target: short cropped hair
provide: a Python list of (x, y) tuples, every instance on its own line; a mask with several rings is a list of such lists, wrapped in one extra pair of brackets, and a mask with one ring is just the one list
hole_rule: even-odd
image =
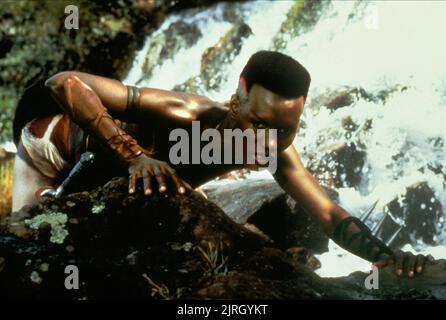
[(251, 56), (240, 75), (245, 81), (248, 94), (253, 84), (257, 84), (285, 98), (296, 98), (302, 96), (307, 97), (308, 92), (311, 80), (309, 72), (296, 60), (289, 56), (278, 52), (270, 51), (259, 51)]

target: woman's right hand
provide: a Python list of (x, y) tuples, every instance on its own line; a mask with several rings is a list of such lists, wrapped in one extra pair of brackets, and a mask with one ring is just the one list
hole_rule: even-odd
[[(192, 190), (192, 187), (186, 182), (177, 176), (176, 171), (166, 162), (152, 158), (143, 153), (133, 160), (128, 168), (129, 176), (129, 193), (135, 193), (137, 181), (141, 178), (143, 179), (144, 191), (145, 195), (151, 195), (155, 187), (154, 181), (156, 182), (157, 188), (160, 193), (163, 193), (167, 191), (168, 185), (173, 185), (178, 193), (183, 194), (188, 190)], [(168, 183), (170, 180), (172, 183)]]

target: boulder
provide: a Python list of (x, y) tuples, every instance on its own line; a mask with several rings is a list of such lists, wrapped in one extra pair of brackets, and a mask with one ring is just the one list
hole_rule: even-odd
[(206, 49), (202, 56), (201, 63), (200, 75), (207, 90), (214, 90), (218, 88), (220, 84), (226, 80), (226, 75), (222, 72), (221, 67), (223, 65), (230, 65), (239, 53), (242, 47), (242, 45), (245, 39), (252, 35), (252, 30), (246, 23), (240, 23), (235, 25), (212, 47)]
[(292, 39), (298, 37), (302, 34), (312, 30), (322, 16), (331, 5), (331, 3), (327, 1), (308, 1), (296, 0), (295, 2), (288, 12), (285, 20), (280, 27), (279, 31), (273, 39), (273, 45), (276, 50), (284, 49), (288, 42)]
[(408, 243), (416, 244), (419, 240), (429, 245), (433, 245), (438, 244), (438, 237), (444, 225), (443, 209), (441, 203), (427, 182), (420, 182), (406, 188), (405, 192), (388, 203), (384, 208), (386, 215), (381, 229), (378, 234), (381, 239), (390, 239), (397, 230), (401, 229), (395, 237), (391, 244), (392, 248), (398, 248)]
[(332, 112), (340, 108), (352, 105), (360, 99), (370, 100), (369, 101), (373, 100), (373, 96), (364, 89), (360, 87), (343, 86), (335, 89), (328, 89), (323, 93), (312, 98), (308, 106), (312, 111), (317, 110), (322, 106), (326, 107), (326, 108)]
[[(128, 195), (126, 179), (117, 178), (89, 193), (83, 192), (69, 195), (59, 199), (46, 199), (37, 205), (25, 207), (2, 220), (1, 225), (0, 255), (3, 259), (3, 267), (0, 273), (0, 291), (10, 297), (63, 297), (67, 298), (122, 297), (150, 297), (150, 286), (142, 275), (152, 278), (174, 287), (186, 285), (180, 279), (195, 277), (207, 270), (215, 271), (218, 267), (211, 264), (219, 260), (213, 260), (213, 254), (220, 253), (225, 256), (231, 255), (231, 263), (235, 263), (237, 258), (248, 256), (254, 251), (261, 248), (264, 240), (231, 220), (214, 204), (205, 200), (202, 196), (194, 193), (188, 196), (171, 195), (148, 198), (141, 193), (133, 196)], [(80, 271), (82, 283), (80, 290), (66, 290), (63, 285), (65, 276), (64, 269), (68, 265), (76, 265)], [(197, 246), (203, 246), (203, 254), (198, 250)]]
[[(378, 272), (376, 289), (363, 289), (368, 281), (369, 274), (362, 272), (355, 272), (346, 277), (338, 278), (324, 279), (328, 282), (337, 286), (338, 293), (348, 295), (354, 299), (379, 299), (388, 300), (399, 299), (404, 300), (439, 299), (444, 300), (446, 296), (446, 260), (442, 259), (432, 263), (427, 263), (424, 273), (416, 276), (412, 279), (405, 277), (397, 277), (391, 267), (377, 270)], [(360, 290), (354, 292), (351, 289), (356, 287)]]
[(251, 28), (246, 24), (242, 22), (238, 22), (222, 37), (221, 37), (215, 45), (206, 49), (202, 55), (201, 60), (200, 74), (187, 80), (185, 83), (175, 86), (173, 90), (203, 95), (209, 90), (215, 90), (219, 88), (220, 84), (227, 80), (227, 74), (225, 74), (221, 68), (222, 65), (229, 65), (234, 60), (241, 50), (244, 40), (252, 34)]
[[(295, 247), (305, 247), (315, 252), (320, 253), (327, 251), (328, 247), (328, 239), (317, 222), (305, 212), (303, 208), (280, 188), (274, 180), (253, 180), (240, 180), (223, 185), (210, 185), (203, 188), (208, 196), (208, 199), (216, 203), (230, 217), (236, 222), (240, 224), (250, 223), (256, 226), (272, 240), (277, 247), (284, 249)], [(337, 197), (336, 191), (326, 188), (327, 193), (336, 201)]]
[(367, 101), (371, 101), (375, 103), (385, 104), (394, 93), (405, 91), (409, 87), (398, 84), (396, 84), (385, 89), (374, 92), (370, 92), (361, 87), (343, 86), (335, 88), (328, 88), (322, 93), (310, 98), (307, 108), (313, 113), (317, 114), (322, 106), (326, 108), (331, 112), (333, 112), (343, 107), (352, 106), (361, 99)]
[(147, 53), (142, 67), (143, 71), (143, 79), (150, 79), (156, 66), (162, 65), (165, 60), (173, 59), (180, 49), (188, 49), (194, 45), (202, 35), (202, 34), (199, 28), (196, 24), (189, 23), (182, 21), (178, 21), (171, 24), (167, 29), (160, 33), (150, 38), (150, 47)]
[[(234, 222), (217, 206), (194, 192), (187, 195), (156, 195), (146, 198), (140, 188), (134, 196), (127, 193), (127, 179), (116, 178), (90, 192), (80, 192), (57, 199), (45, 199), (37, 205), (25, 207), (1, 221), (0, 240), (0, 298), (5, 299), (23, 298), (34, 299), (46, 299), (50, 298), (84, 300), (104, 298), (179, 299), (342, 299), (364, 298), (368, 299), (445, 298), (444, 281), (446, 272), (444, 260), (427, 267), (426, 282), (421, 274), (414, 286), (402, 288), (399, 281), (389, 272), (379, 290), (368, 290), (364, 288), (365, 273), (343, 278), (333, 279), (320, 278), (307, 266), (295, 258), (298, 252), (286, 251), (269, 246), (263, 239)], [(67, 291), (66, 284), (76, 283), (72, 276), (78, 269), (79, 289)]]
[(367, 153), (359, 147), (353, 142), (349, 143), (343, 143), (330, 146), (322, 149), (316, 153), (309, 153), (309, 160), (307, 164), (307, 168), (316, 178), (323, 185), (330, 188), (351, 187), (358, 188), (361, 182), (363, 169), (364, 167)]

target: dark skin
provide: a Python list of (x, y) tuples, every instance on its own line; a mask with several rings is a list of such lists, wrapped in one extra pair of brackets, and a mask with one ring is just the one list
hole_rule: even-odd
[[(339, 222), (350, 216), (345, 210), (336, 204), (329, 198), (313, 176), (306, 170), (296, 149), (292, 143), (297, 133), (300, 117), (303, 112), (305, 100), (303, 96), (292, 99), (286, 99), (256, 84), (252, 85), (250, 93), (241, 83), (229, 102), (220, 104), (205, 97), (150, 88), (140, 88), (141, 98), (137, 114), (130, 118), (126, 113), (127, 88), (119, 81), (79, 72), (69, 72), (58, 73), (48, 80), (46, 84), (65, 110), (68, 104), (78, 103), (88, 112), (98, 105), (104, 106), (113, 117), (128, 122), (143, 124), (135, 135), (139, 142), (145, 135), (154, 136), (158, 139), (165, 139), (169, 130), (178, 127), (189, 128), (193, 120), (200, 120), (202, 128), (216, 127), (220, 130), (238, 128), (243, 129), (277, 129), (277, 169), (273, 177), (283, 189), (305, 208), (307, 212), (318, 220), (326, 234), (331, 237)], [(138, 162), (128, 168), (129, 176), (129, 193), (135, 193), (138, 180), (143, 180), (143, 189), (146, 195), (151, 195), (156, 188), (160, 193), (165, 193), (170, 188), (179, 193), (183, 193), (232, 170), (247, 167), (243, 165), (197, 165), (171, 166), (168, 162), (168, 154), (166, 144), (160, 144), (156, 150), (156, 156), (152, 157), (142, 154)], [(378, 267), (394, 265), (397, 276), (413, 277), (423, 271), (427, 261), (433, 261), (432, 256), (414, 255), (409, 252), (397, 251), (393, 257), (382, 256), (379, 262), (373, 263)], [(227, 108), (230, 103), (237, 111), (235, 115), (230, 116)]]

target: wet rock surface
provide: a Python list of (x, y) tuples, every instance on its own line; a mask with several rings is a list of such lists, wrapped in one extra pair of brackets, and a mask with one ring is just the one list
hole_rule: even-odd
[[(305, 210), (281, 189), (274, 180), (238, 180), (227, 185), (204, 188), (209, 200), (213, 201), (223, 209), (223, 211), (238, 223), (242, 224), (246, 223), (253, 224), (263, 232), (273, 241), (275, 245), (283, 249), (294, 247), (304, 247), (314, 251), (314, 252), (321, 253), (328, 250), (328, 239), (316, 221), (304, 211)], [(336, 191), (327, 189), (328, 194), (335, 200), (337, 199)]]
[(394, 93), (402, 92), (408, 89), (409, 87), (397, 84), (376, 92), (370, 92), (361, 87), (343, 86), (335, 88), (328, 88), (326, 91), (311, 98), (307, 106), (312, 112), (319, 112), (320, 107), (326, 107), (331, 113), (343, 107), (352, 106), (361, 99), (367, 101), (369, 101), (381, 104), (385, 104)]
[(152, 37), (150, 47), (145, 57), (145, 61), (142, 68), (143, 68), (144, 74), (143, 79), (148, 79), (152, 76), (154, 69), (168, 59), (173, 59), (180, 49), (187, 49), (194, 45), (202, 35), (201, 31), (196, 24), (193, 24), (182, 21), (178, 21), (173, 23), (165, 30), (159, 34)]
[(219, 88), (219, 86), (227, 80), (227, 75), (221, 70), (221, 66), (232, 63), (235, 58), (239, 53), (246, 38), (248, 38), (252, 33), (251, 28), (246, 24), (242, 22), (236, 22), (233, 27), (212, 46), (206, 49), (202, 55), (201, 59), (200, 74), (187, 80), (185, 83), (175, 86), (173, 90), (199, 94), (204, 94), (210, 90), (215, 90)]
[[(355, 188), (363, 194), (369, 192), (371, 166), (368, 161), (369, 149), (374, 131), (376, 118), (372, 116), (359, 117), (353, 110), (360, 103), (370, 103), (374, 107), (386, 106), (387, 102), (393, 95), (407, 90), (406, 86), (394, 85), (386, 89), (369, 91), (361, 87), (343, 86), (328, 89), (324, 92), (311, 98), (306, 106), (306, 113), (300, 124), (301, 129), (305, 131), (309, 130), (307, 121), (312, 122), (318, 116), (322, 114), (323, 117), (332, 116), (336, 120), (325, 126), (323, 130), (312, 133), (315, 137), (311, 143), (303, 147), (301, 152), (306, 155), (307, 159), (306, 167), (318, 180), (323, 185), (330, 188)], [(395, 161), (391, 164), (394, 168), (398, 168), (408, 161), (403, 151), (393, 157)], [(433, 168), (423, 169), (441, 172), (442, 169), (437, 166)], [(395, 170), (395, 180), (402, 172)], [(442, 145), (437, 141), (432, 141), (432, 145)], [(312, 126), (317, 125), (313, 122)]]
[[(47, 199), (38, 205), (26, 207), (2, 220), (0, 240), (0, 297), (5, 298), (47, 298), (70, 299), (115, 298), (137, 298), (160, 299), (195, 298), (285, 299), (366, 298), (372, 299), (391, 298), (444, 298), (445, 263), (441, 262), (433, 266), (427, 282), (422, 282), (405, 290), (389, 273), (381, 290), (366, 290), (363, 285), (366, 274), (357, 274), (350, 277), (335, 279), (320, 278), (296, 256), (300, 254), (295, 250), (284, 251), (266, 242), (259, 236), (233, 221), (218, 206), (195, 193), (185, 196), (178, 195), (145, 197), (142, 192), (129, 196), (127, 192), (127, 181), (123, 178), (115, 178), (103, 186), (92, 191), (73, 194), (54, 200)], [(80, 277), (79, 290), (66, 290), (63, 284), (67, 275), (64, 271), (68, 264), (78, 267)]]
[(323, 149), (321, 153), (317, 155), (310, 154), (309, 161), (307, 165), (308, 170), (313, 173), (320, 183), (330, 188), (353, 187), (357, 187), (360, 185), (363, 174), (363, 169), (365, 165), (366, 151), (361, 149), (354, 143), (341, 143)]
[(321, 17), (331, 5), (331, 3), (327, 1), (305, 1), (297, 0), (287, 14), (286, 19), (281, 26), (278, 33), (273, 40), (273, 45), (275, 49), (283, 49), (289, 40), (298, 37), (304, 33), (310, 31), (316, 24)]
[(385, 206), (384, 211), (387, 215), (383, 222), (383, 227), (380, 233), (381, 238), (388, 238), (398, 230), (401, 225), (401, 229), (395, 237), (392, 246), (396, 248), (400, 247), (406, 243), (416, 243), (418, 240), (431, 245), (436, 244), (437, 237), (440, 235), (444, 222), (441, 203), (427, 182), (420, 182), (406, 188), (405, 192), (391, 201)]

